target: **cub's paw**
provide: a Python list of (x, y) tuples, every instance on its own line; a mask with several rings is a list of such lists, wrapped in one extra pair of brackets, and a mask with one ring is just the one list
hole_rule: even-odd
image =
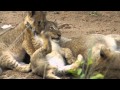
[(75, 69), (79, 68), (79, 67), (81, 64), (83, 60), (83, 56), (80, 54), (79, 54), (76, 61), (73, 63), (71, 69), (75, 70)]
[(113, 53), (113, 51), (109, 50), (111, 49), (104, 46), (102, 46), (100, 52), (100, 54), (101, 58), (106, 59), (111, 57)]

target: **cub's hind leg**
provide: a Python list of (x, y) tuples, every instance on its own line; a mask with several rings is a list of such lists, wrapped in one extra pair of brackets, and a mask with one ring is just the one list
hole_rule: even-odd
[(30, 64), (21, 64), (18, 62), (16, 60), (9, 51), (6, 51), (5, 53), (4, 51), (0, 57), (0, 67), (4, 68), (8, 68), (14, 70), (22, 72), (29, 72), (30, 70)]
[(75, 70), (79, 68), (81, 63), (82, 63), (83, 59), (83, 56), (80, 54), (79, 54), (76, 61), (70, 65), (63, 66), (58, 72), (60, 74), (70, 73), (68, 72), (71, 70)]

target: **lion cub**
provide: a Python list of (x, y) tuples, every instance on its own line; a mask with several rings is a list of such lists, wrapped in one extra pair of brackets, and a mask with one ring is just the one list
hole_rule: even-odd
[[(43, 76), (47, 78), (54, 79), (60, 79), (60, 77), (56, 76), (57, 73), (61, 73), (66, 72), (71, 69), (75, 69), (78, 68), (80, 63), (82, 59), (82, 57), (83, 56), (79, 55), (77, 61), (73, 63), (73, 61), (75, 61), (70, 49), (66, 48), (59, 47), (61, 46), (59, 44), (61, 36), (61, 32), (58, 30), (54, 30), (50, 28), (49, 30), (47, 27), (47, 30), (43, 30), (40, 35), (36, 34), (35, 35), (35, 39), (38, 40), (36, 41), (41, 43), (37, 44), (40, 48), (35, 51), (31, 57), (31, 68), (33, 73), (39, 75)], [(70, 64), (72, 65), (67, 65), (67, 63)]]
[[(119, 66), (120, 60), (120, 35), (114, 34), (107, 35), (97, 34), (92, 34), (88, 35), (81, 35), (77, 38), (73, 38), (72, 40), (65, 43), (61, 43), (61, 45), (62, 47), (71, 49), (72, 52), (75, 57), (79, 54), (81, 54), (86, 62), (90, 57), (93, 61), (94, 69), (95, 70), (103, 72), (104, 71), (105, 73), (103, 74), (107, 76), (104, 77), (107, 78), (110, 76), (118, 77), (120, 78), (120, 73), (117, 72), (117, 70), (120, 70), (120, 64)], [(107, 71), (105, 70), (109, 71), (110, 72), (105, 72)], [(109, 73), (110, 73), (112, 74), (110, 75)]]
[(32, 43), (32, 38), (34, 38), (34, 35), (30, 33), (32, 33), (32, 31), (37, 31), (35, 32), (40, 33), (42, 29), (43, 31), (45, 24), (44, 26), (46, 19), (46, 14), (41, 11), (29, 11), (26, 16), (25, 18), (19, 25), (14, 28), (12, 28), (1, 35), (0, 36), (0, 67), (2, 68), (6, 68), (22, 72), (29, 72), (30, 70), (30, 64), (21, 64), (20, 61), (21, 63), (26, 53), (31, 56), (35, 50)]

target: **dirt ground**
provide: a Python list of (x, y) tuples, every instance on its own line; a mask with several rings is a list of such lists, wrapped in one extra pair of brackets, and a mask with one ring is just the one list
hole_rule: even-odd
[[(120, 11), (51, 11), (47, 12), (47, 19), (51, 21), (55, 21), (58, 23), (58, 27), (59, 26), (63, 36), (68, 38), (77, 37), (81, 35), (82, 34), (113, 34), (120, 34)], [(26, 14), (26, 11), (0, 11), (0, 26), (4, 25), (5, 24), (12, 24), (10, 25), (15, 26), (23, 20)], [(4, 75), (6, 73), (5, 71)]]
[[(109, 33), (115, 34), (119, 34), (120, 32), (120, 11), (53, 11), (49, 11), (47, 14), (47, 19), (53, 21), (57, 20), (56, 21), (58, 24), (58, 26), (61, 26), (61, 31), (63, 36), (71, 38), (72, 37), (77, 37), (81, 34), (92, 34), (96, 33), (103, 34), (111, 34)], [(6, 24), (10, 24), (14, 26), (21, 22), (26, 14), (25, 11), (0, 11), (0, 26)]]

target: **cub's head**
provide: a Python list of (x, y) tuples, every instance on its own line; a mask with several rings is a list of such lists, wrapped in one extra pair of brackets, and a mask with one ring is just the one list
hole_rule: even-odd
[(52, 38), (50, 39), (56, 42), (59, 42), (61, 38), (61, 33), (57, 25), (57, 23), (51, 21), (47, 21), (46, 23), (45, 21), (45, 29), (40, 32), (42, 33), (38, 33), (35, 31), (33, 32), (35, 36), (40, 36), (44, 34), (46, 35), (44, 36), (49, 36), (49, 38)]
[[(59, 42), (61, 37), (61, 33), (58, 28), (56, 23), (51, 21), (47, 21), (45, 24), (45, 29), (40, 32), (42, 33), (35, 32), (37, 31), (32, 31), (33, 36), (32, 39), (33, 37), (32, 41), (33, 39), (35, 44), (36, 43), (38, 47), (41, 43), (42, 46), (43, 42), (42, 39), (45, 38), (43, 39), (48, 38), (51, 40), (55, 42)], [(36, 47), (36, 46), (35, 45), (35, 47)]]
[(54, 30), (59, 30), (57, 23), (58, 22), (48, 21), (46, 22), (45, 23), (45, 30), (51, 30), (49, 29)]
[(97, 59), (96, 59), (94, 64), (92, 65), (95, 65), (95, 70), (102, 72), (105, 76), (105, 78), (112, 78), (110, 77), (115, 78), (117, 78), (115, 77), (120, 78), (120, 72), (117, 71), (120, 71), (120, 52), (119, 51), (115, 51), (111, 50), (108, 48), (103, 46), (102, 48), (101, 46), (100, 54)]
[(29, 11), (28, 10), (27, 15), (25, 18), (24, 23), (26, 26), (27, 27), (28, 27), (34, 31), (36, 31), (38, 33), (42, 32), (40, 31), (44, 29), (46, 20), (46, 12), (42, 11)]
[(46, 34), (46, 36), (48, 36), (53, 40), (60, 40), (61, 36), (61, 33), (59, 29), (58, 28), (57, 23), (51, 21), (47, 21), (43, 24), (45, 24), (44, 28), (41, 32), (41, 33), (36, 32), (38, 31), (32, 31), (35, 37), (36, 36), (41, 36), (42, 34)]
[(61, 33), (59, 29), (58, 28), (57, 24), (54, 22), (48, 21), (45, 26), (45, 30), (44, 30), (46, 34), (48, 34), (50, 36), (51, 40), (56, 41), (54, 42), (59, 42), (61, 38)]

